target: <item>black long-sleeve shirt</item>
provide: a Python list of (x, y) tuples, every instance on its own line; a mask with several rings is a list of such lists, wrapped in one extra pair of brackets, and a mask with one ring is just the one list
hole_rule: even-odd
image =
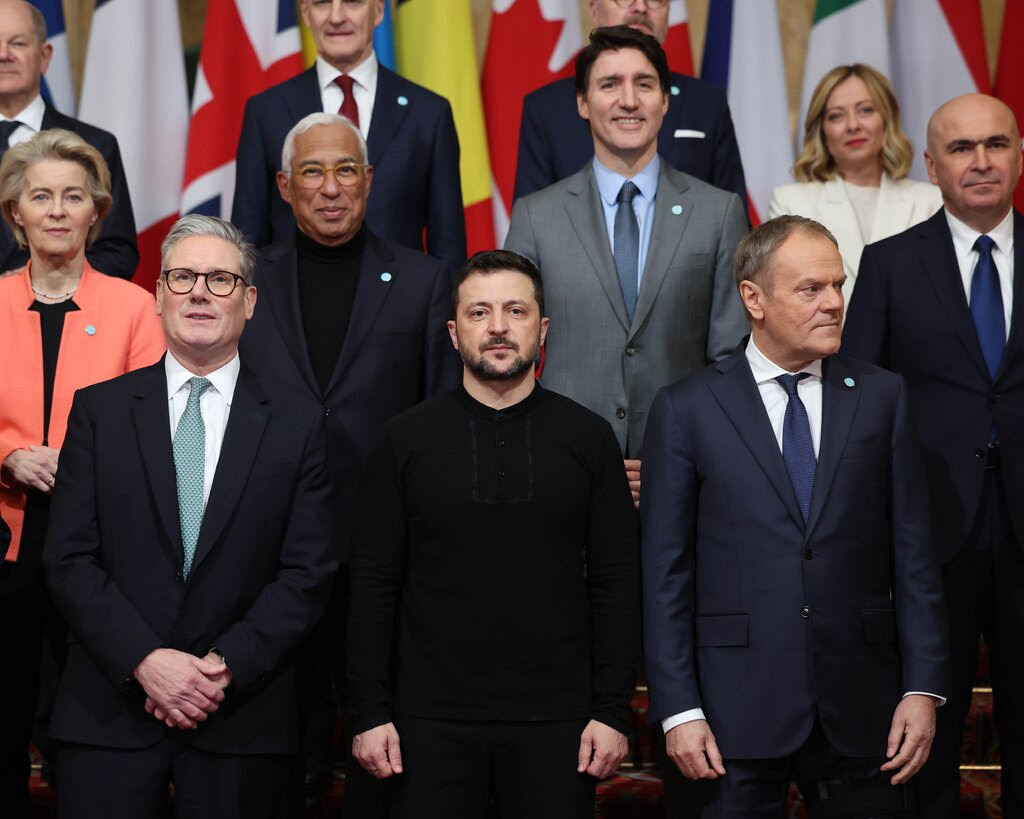
[(567, 398), (538, 388), (514, 407), (495, 410), (474, 400), (462, 389), (440, 395), (389, 421), (371, 456), (360, 490), (351, 565), (352, 593), (349, 644), (350, 708), (356, 732), (391, 721), (393, 714), (459, 720), (540, 720), (592, 718), (625, 732), (639, 642), (639, 597), (637, 524), (618, 446), (608, 423)]

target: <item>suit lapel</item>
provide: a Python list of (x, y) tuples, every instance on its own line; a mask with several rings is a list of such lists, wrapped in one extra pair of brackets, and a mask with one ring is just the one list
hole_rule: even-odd
[[(842, 179), (838, 177), (826, 181), (822, 184), (817, 217), (824, 224), (829, 225), (843, 253), (844, 260), (859, 259), (864, 245), (855, 211), (844, 188)], [(846, 263), (847, 275), (857, 276), (856, 264)]]
[(215, 474), (200, 531), (192, 568), (193, 573), (216, 542), (236, 507), (259, 449), (261, 440), (270, 415), (267, 399), (260, 389), (258, 380), (243, 364), (236, 385)]
[(376, 323), (378, 315), (389, 295), (397, 285), (402, 272), (394, 268), (394, 257), (387, 245), (367, 229), (366, 241), (349, 326), (329, 384), (325, 393), (329, 394), (351, 365), (357, 353), (361, 349)]
[(258, 309), (269, 309), (274, 317), (274, 322), (289, 352), (296, 367), (313, 393), (319, 395), (320, 389), (312, 368), (304, 333), (298, 290), (297, 254), (294, 243), (273, 246), (264, 251), (264, 263), (257, 278), (258, 289), (266, 295), (260, 300)]
[[(861, 389), (856, 376), (847, 363), (835, 357), (823, 361), (821, 438), (806, 534), (810, 535), (821, 513), (834, 481), (841, 455), (845, 448), (859, 400)], [(848, 378), (852, 384), (847, 383)]]
[(740, 437), (767, 477), (770, 484), (796, 524), (803, 530), (805, 526), (800, 508), (776, 438), (759, 392), (746, 359), (745, 352), (746, 338), (730, 357), (714, 365), (723, 377), (710, 381), (710, 390)]
[(1001, 376), (1009, 365), (1013, 363), (1020, 352), (1024, 339), (1024, 279), (1015, 271), (1024, 271), (1024, 216), (1014, 209), (1014, 265), (1013, 290), (1010, 331), (1006, 346), (997, 377)]
[(954, 329), (969, 355), (986, 378), (990, 378), (967, 302), (956, 254), (943, 207), (930, 219), (918, 226), (917, 231), (920, 263), (923, 275), (930, 284), (947, 316), (949, 323)]
[(607, 228), (592, 166), (589, 162), (583, 169), (568, 180), (566, 203), (567, 215), (588, 258), (590, 267), (600, 282), (624, 331), (629, 331), (629, 323), (607, 233)]
[(318, 81), (316, 67), (315, 65), (295, 78), (293, 92), (282, 96), (290, 116), (289, 121), (296, 122), (311, 113), (323, 111), (323, 102)]
[(379, 165), (383, 155), (408, 113), (411, 106), (410, 95), (401, 93), (404, 83), (401, 78), (383, 66), (379, 66), (378, 71), (377, 86), (367, 139), (370, 165)]
[(183, 556), (175, 469), (173, 459), (170, 425), (169, 404), (163, 357), (158, 363), (149, 368), (135, 395), (134, 403), (131, 409), (138, 444), (142, 459), (149, 481), (158, 516), (167, 536), (165, 543), (171, 544), (175, 550), (172, 559), (180, 565)]
[(687, 193), (689, 186), (684, 176), (670, 168), (666, 163), (662, 161), (655, 203), (655, 209), (650, 242), (631, 327), (631, 334), (639, 329), (653, 307), (658, 292), (663, 283), (680, 244), (695, 205), (691, 196)]
[(909, 196), (905, 196), (893, 179), (888, 174), (883, 173), (877, 206), (869, 240), (870, 243), (892, 234), (892, 226), (902, 227), (911, 224), (913, 204)]

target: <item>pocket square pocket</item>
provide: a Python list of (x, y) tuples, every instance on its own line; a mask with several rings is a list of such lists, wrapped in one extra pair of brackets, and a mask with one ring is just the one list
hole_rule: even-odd
[(702, 139), (706, 137), (705, 132), (691, 129), (676, 129), (674, 132), (674, 138), (689, 138)]

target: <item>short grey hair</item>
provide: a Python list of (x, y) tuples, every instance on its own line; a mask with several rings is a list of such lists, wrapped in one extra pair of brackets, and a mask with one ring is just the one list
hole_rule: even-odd
[(240, 274), (245, 280), (247, 285), (252, 285), (257, 256), (255, 246), (248, 242), (241, 231), (230, 222), (217, 217), (193, 213), (181, 217), (175, 222), (161, 246), (161, 267), (166, 270), (168, 263), (168, 258), (174, 247), (181, 241), (190, 237), (209, 236), (222, 239), (235, 245), (239, 252), (240, 260)]
[(360, 151), (361, 161), (364, 165), (368, 163), (368, 155), (367, 144), (358, 127), (348, 118), (340, 114), (317, 112), (308, 115), (295, 124), (286, 136), (282, 150), (281, 169), (286, 175), (290, 175), (292, 163), (294, 156), (294, 142), (297, 137), (314, 127), (324, 125), (342, 125), (350, 129), (356, 136)]
[(24, 1), (24, 5), (28, 7), (33, 31), (39, 45), (42, 46), (47, 42), (47, 29), (45, 17), (39, 8), (35, 5)]
[(774, 254), (795, 232), (800, 231), (822, 236), (830, 241), (838, 248), (838, 244), (833, 234), (823, 225), (812, 219), (795, 215), (783, 215), (763, 223), (745, 236), (738, 245), (734, 257), (734, 275), (737, 287), (744, 281), (754, 282), (767, 292), (771, 289), (766, 275), (774, 265)]

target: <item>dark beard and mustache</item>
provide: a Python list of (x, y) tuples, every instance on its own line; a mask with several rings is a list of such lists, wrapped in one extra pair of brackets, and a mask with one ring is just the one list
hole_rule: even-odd
[(471, 357), (464, 346), (460, 343), (459, 353), (466, 368), (481, 380), (494, 381), (508, 381), (516, 379), (529, 369), (535, 366), (535, 361), (539, 351), (539, 339), (533, 344), (528, 356), (517, 355), (515, 359), (504, 369), (498, 369), (490, 362), (484, 359), (483, 355), (487, 350), (497, 346), (506, 346), (519, 353), (519, 345), (507, 337), (495, 337), (479, 347), (479, 355), (475, 358)]

